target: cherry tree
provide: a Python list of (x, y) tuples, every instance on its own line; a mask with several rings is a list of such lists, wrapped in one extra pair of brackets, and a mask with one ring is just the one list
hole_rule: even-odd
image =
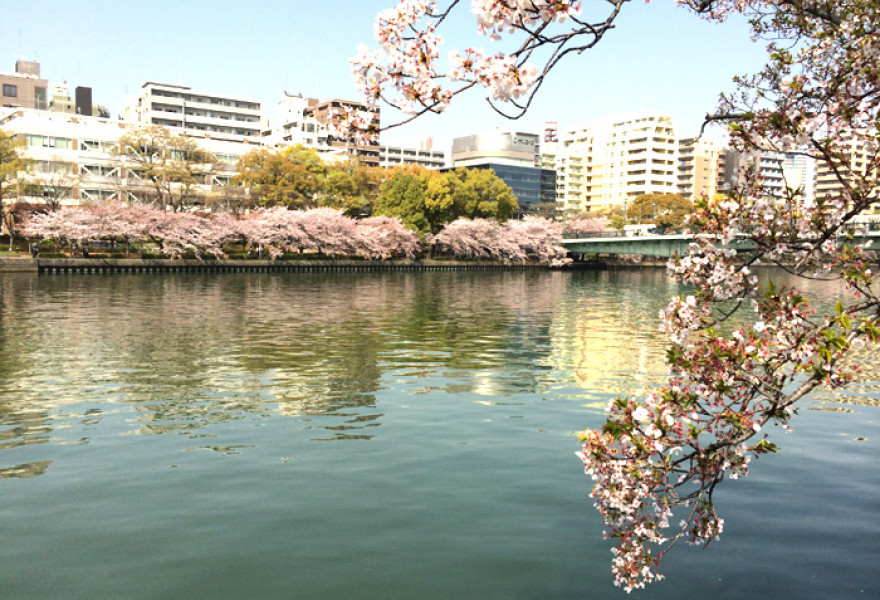
[(38, 213), (32, 213), (21, 230), (25, 237), (33, 238), (52, 239), (57, 250), (65, 244), (82, 244), (98, 239), (98, 219), (92, 211), (84, 210), (74, 207), (62, 207), (55, 211)]
[[(668, 333), (670, 380), (644, 398), (618, 398), (610, 403), (604, 427), (584, 432), (580, 457), (594, 484), (592, 495), (606, 525), (606, 535), (615, 542), (612, 572), (616, 583), (629, 591), (661, 578), (658, 567), (665, 552), (681, 540), (702, 545), (718, 537), (724, 526), (713, 505), (713, 493), (722, 481), (747, 475), (751, 459), (777, 450), (765, 432), (772, 423), (788, 428), (798, 402), (817, 387), (841, 387), (859, 372), (846, 358), (851, 348), (880, 341), (880, 299), (865, 242), (851, 236), (853, 218), (875, 207), (880, 197), (880, 5), (874, 0), (676, 0), (679, 5), (719, 24), (732, 15), (742, 15), (750, 22), (753, 38), (768, 42), (768, 62), (759, 73), (735, 79), (735, 91), (725, 94), (706, 122), (727, 124), (733, 146), (740, 151), (779, 151), (814, 157), (834, 182), (831, 191), (806, 204), (798, 190), (786, 190), (781, 198), (772, 196), (755, 170), (742, 170), (737, 188), (722, 198), (702, 198), (687, 225), (699, 235), (687, 254), (670, 261), (671, 274), (694, 289), (691, 295), (673, 298), (661, 315), (661, 328)], [(441, 60), (439, 30), (462, 1), (450, 0), (441, 7), (435, 0), (402, 0), (376, 17), (377, 49), (360, 48), (353, 62), (354, 77), (369, 103), (387, 102), (414, 117), (443, 110), (457, 94), (481, 86), (495, 110), (516, 118), (526, 110), (545, 78), (559, 62), (598, 44), (630, 0), (605, 0), (605, 17), (586, 19), (580, 0), (471, 0), (479, 33), (509, 42), (509, 51), (489, 55), (477, 47), (449, 53), (446, 63)], [(758, 263), (775, 265), (798, 276), (843, 279), (851, 293), (830, 314), (819, 313), (797, 288), (761, 287), (751, 268)], [(489, 224), (452, 224), (436, 237), (452, 252), (478, 256), (489, 250), (475, 241), (491, 234)], [(719, 327), (735, 314), (742, 325)]]
[(502, 234), (500, 224), (496, 221), (485, 219), (468, 219), (460, 218), (444, 226), (431, 240), (435, 247), (442, 253), (448, 254), (456, 258), (473, 259), (499, 259), (504, 261), (517, 260), (524, 260), (525, 256), (516, 246), (509, 243)]
[(530, 262), (555, 266), (560, 266), (570, 262), (566, 255), (566, 250), (558, 244), (561, 234), (560, 227), (548, 219), (528, 216), (521, 220), (513, 220), (502, 223), (487, 219), (459, 219), (448, 224), (432, 238), (432, 242), (439, 251), (457, 258), (498, 260), (506, 264)]
[(555, 222), (546, 218), (534, 216), (526, 216), (519, 220), (511, 220), (504, 223), (502, 227), (506, 238), (518, 246), (525, 255), (526, 259), (530, 261), (553, 266), (562, 266), (572, 262), (567, 255), (567, 250), (558, 243), (562, 236), (562, 228)]
[(563, 226), (563, 233), (567, 235), (576, 236), (604, 231), (607, 229), (607, 223), (604, 219), (588, 218), (578, 218), (567, 221)]
[(341, 210), (329, 208), (317, 208), (300, 213), (299, 226), (304, 235), (304, 248), (325, 255), (355, 255), (356, 226), (355, 220), (344, 215)]
[(375, 216), (356, 221), (357, 245), (357, 254), (367, 259), (390, 259), (399, 258), (414, 259), (420, 252), (419, 238), (416, 232), (404, 226), (400, 219), (382, 216)]
[(334, 256), (359, 256), (372, 259), (415, 258), (420, 248), (417, 234), (404, 226), (399, 219), (387, 217), (374, 217), (358, 220), (345, 216), (340, 209), (320, 208), (303, 211), (292, 211), (279, 206), (256, 211), (238, 221), (236, 226), (239, 233), (251, 246), (261, 247), (273, 260), (285, 253), (297, 253), (310, 252)]
[(239, 230), (250, 245), (258, 247), (267, 253), (273, 259), (280, 257), (285, 252), (301, 252), (304, 242), (304, 235), (299, 226), (299, 212), (289, 210), (283, 207), (273, 207), (256, 211), (245, 217), (238, 224)]

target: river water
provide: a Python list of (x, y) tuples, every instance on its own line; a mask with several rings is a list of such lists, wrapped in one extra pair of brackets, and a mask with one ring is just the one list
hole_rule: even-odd
[[(657, 329), (657, 312), (677, 289), (661, 271), (588, 272), (2, 275), (0, 291), (0, 599), (296, 598), (301, 599), (522, 599), (622, 598), (610, 580), (610, 552), (576, 452), (578, 430), (601, 425), (603, 406), (617, 393), (638, 393), (663, 379), (664, 336)], [(644, 598), (880, 598), (880, 372), (876, 353), (864, 353), (864, 380), (843, 392), (806, 398), (791, 433), (771, 432), (783, 452), (756, 462), (748, 479), (724, 483), (715, 499), (727, 526), (721, 540), (705, 549), (677, 547), (663, 565), (667, 579), (638, 594)], [(807, 292), (823, 302), (835, 301), (837, 286), (814, 284)]]

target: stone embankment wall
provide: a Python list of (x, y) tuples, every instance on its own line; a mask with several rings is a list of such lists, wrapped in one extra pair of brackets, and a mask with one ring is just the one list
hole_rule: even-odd
[(60, 273), (68, 272), (89, 273), (137, 272), (210, 272), (283, 271), (366, 271), (389, 270), (431, 271), (440, 270), (526, 270), (547, 269), (547, 265), (529, 264), (507, 265), (495, 262), (436, 260), (408, 261), (392, 260), (382, 261), (346, 260), (308, 260), (298, 261), (276, 260), (232, 260), (158, 259), (49, 258), (43, 259), (23, 258), (0, 258), (0, 272), (10, 273), (15, 272)]

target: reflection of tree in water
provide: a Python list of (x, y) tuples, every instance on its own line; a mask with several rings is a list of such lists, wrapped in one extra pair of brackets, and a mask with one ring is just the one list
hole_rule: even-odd
[(552, 316), (569, 278), (565, 273), (535, 273), (501, 272), (489, 277), (482, 273), (456, 272), (434, 277), (414, 279), (415, 288), (408, 291), (411, 296), (397, 320), (388, 326), (394, 334), (383, 352), (383, 362), (389, 370), (415, 375), (429, 376), (441, 370), (454, 372), (456, 376), (455, 392), (468, 391), (489, 395), (502, 395), (535, 390), (538, 384), (536, 368), (549, 347), (549, 328)]
[(22, 423), (25, 409), (55, 414), (80, 403), (120, 402), (136, 406), (140, 433), (192, 432), (206, 425), (261, 416), (275, 410), (290, 415), (322, 418), (309, 423), (342, 438), (363, 435), (381, 422), (375, 399), (384, 372), (402, 373), (412, 377), (442, 371), (460, 371), (474, 391), (497, 393), (534, 387), (531, 351), (547, 342), (549, 317), (565, 284), (565, 273), (444, 273), (172, 275), (112, 275), (23, 277), (21, 286), (4, 285), (4, 312), (28, 329), (12, 331), (2, 319), (2, 403), (13, 425)]

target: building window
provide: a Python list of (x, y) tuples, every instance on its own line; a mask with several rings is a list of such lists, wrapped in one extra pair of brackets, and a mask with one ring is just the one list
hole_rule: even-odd
[(2, 88), (3, 96), (8, 97), (17, 97), (17, 86), (12, 84), (3, 84)]
[(50, 147), (58, 149), (72, 149), (72, 140), (67, 138), (58, 138), (47, 136), (25, 134), (25, 138), (26, 142), (29, 147)]

